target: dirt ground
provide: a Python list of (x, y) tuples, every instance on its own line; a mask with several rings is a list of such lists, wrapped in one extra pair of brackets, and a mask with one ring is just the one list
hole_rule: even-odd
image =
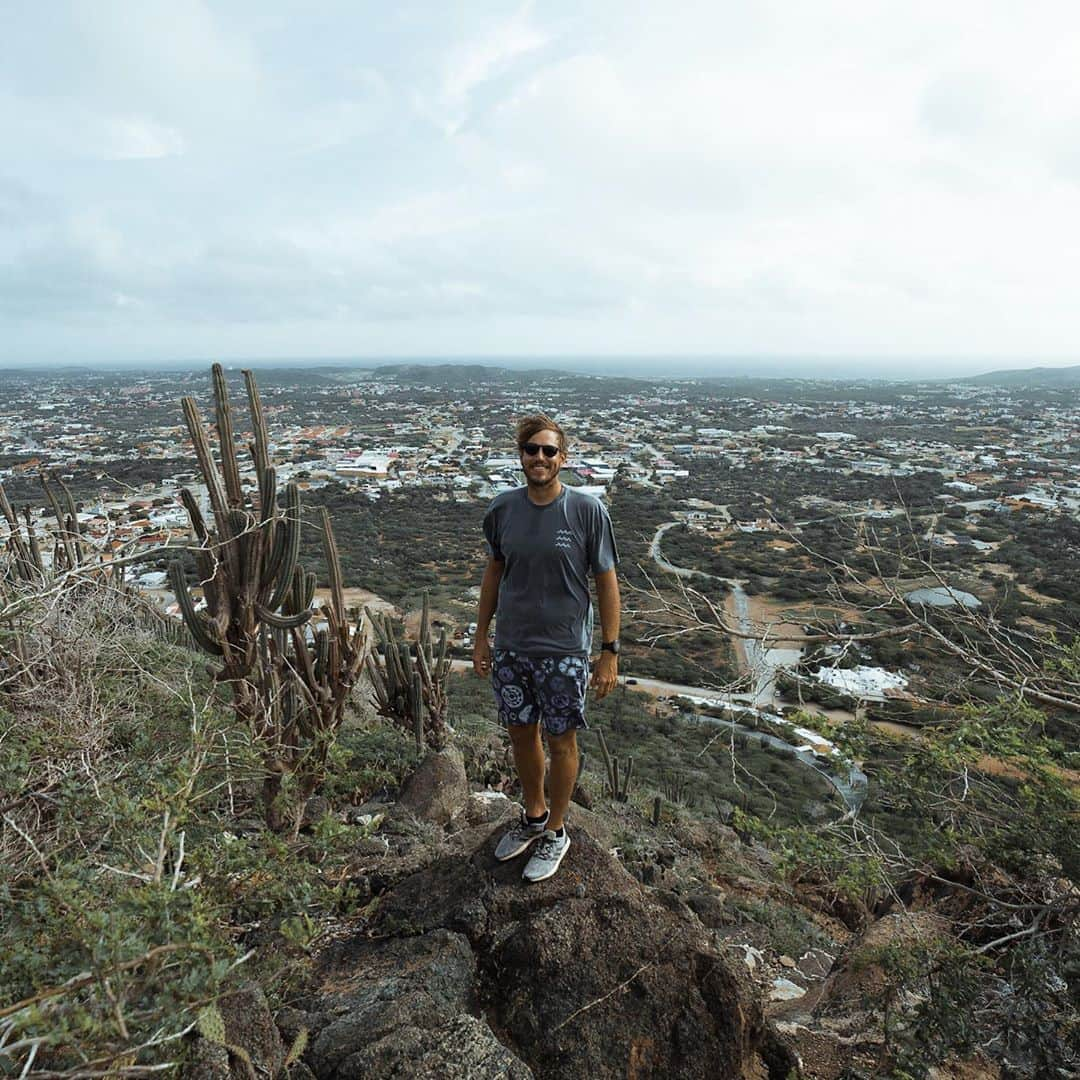
[[(361, 588), (345, 588), (343, 591), (346, 609), (369, 606), (373, 611), (388, 611), (392, 613), (396, 611), (393, 604), (376, 594)], [(323, 588), (315, 590), (315, 595), (319, 602), (328, 604), (330, 600), (330, 589)]]

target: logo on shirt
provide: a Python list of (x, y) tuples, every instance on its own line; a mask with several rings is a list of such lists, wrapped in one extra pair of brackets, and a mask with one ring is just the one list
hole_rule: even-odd
[(559, 548), (568, 549), (572, 548), (574, 539), (573, 533), (570, 530), (562, 529), (556, 532), (554, 542), (554, 547)]

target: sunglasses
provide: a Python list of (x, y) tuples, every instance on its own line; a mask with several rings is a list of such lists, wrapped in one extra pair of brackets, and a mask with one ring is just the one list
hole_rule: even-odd
[(540, 444), (533, 442), (523, 443), (520, 449), (525, 454), (529, 456), (535, 456), (542, 451), (547, 458), (553, 458), (560, 452), (558, 446), (546, 444)]

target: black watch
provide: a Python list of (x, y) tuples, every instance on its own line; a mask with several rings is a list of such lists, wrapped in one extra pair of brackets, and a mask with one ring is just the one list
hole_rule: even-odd
[(620, 651), (620, 640), (617, 638), (609, 642), (603, 642), (601, 646), (601, 651), (607, 651), (612, 653), (618, 655)]

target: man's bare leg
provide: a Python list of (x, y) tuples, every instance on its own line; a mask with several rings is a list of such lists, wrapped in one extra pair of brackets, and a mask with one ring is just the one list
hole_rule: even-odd
[(577, 779), (579, 763), (576, 735), (576, 731), (572, 729), (561, 735), (549, 735), (548, 740), (551, 757), (551, 766), (549, 778), (550, 812), (547, 829), (556, 831), (563, 827), (571, 796)]
[(526, 813), (531, 818), (541, 817), (546, 811), (544, 791), (545, 757), (540, 735), (540, 724), (536, 723), (527, 725), (508, 725), (518, 777), (521, 783)]

